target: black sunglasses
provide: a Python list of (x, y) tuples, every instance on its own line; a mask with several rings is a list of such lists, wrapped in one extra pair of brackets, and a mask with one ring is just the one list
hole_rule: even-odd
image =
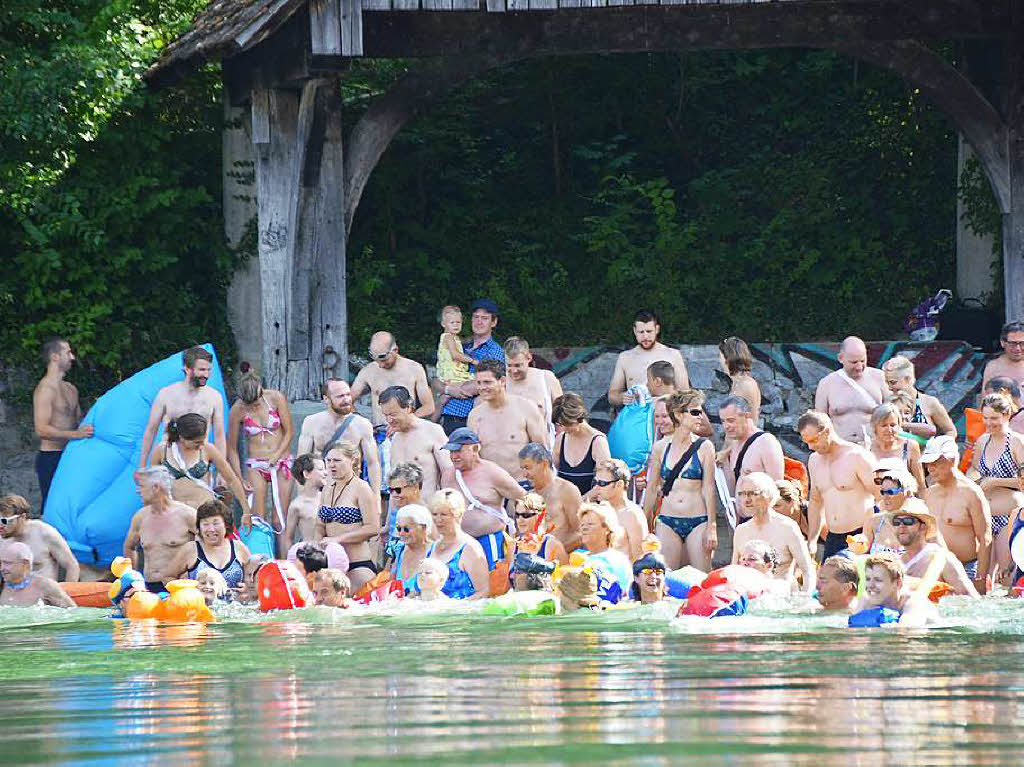
[(593, 482), (593, 486), (605, 487), (616, 483), (617, 482), (622, 481), (618, 479), (602, 480), (594, 478)]
[(913, 516), (895, 516), (891, 518), (891, 524), (893, 527), (906, 526), (912, 526), (918, 523), (919, 519)]
[(514, 515), (517, 518), (524, 518), (522, 519), (532, 518), (538, 515), (540, 513), (537, 511), (529, 511), (525, 512), (515, 512)]
[(390, 493), (395, 494), (399, 493), (403, 490), (410, 486), (401, 486), (399, 487), (390, 487), (388, 488)]
[(371, 359), (378, 361), (386, 358), (395, 350), (393, 349), (381, 354), (375, 354), (370, 352)]
[(409, 533), (413, 532), (414, 528), (412, 525), (396, 525), (396, 532)]

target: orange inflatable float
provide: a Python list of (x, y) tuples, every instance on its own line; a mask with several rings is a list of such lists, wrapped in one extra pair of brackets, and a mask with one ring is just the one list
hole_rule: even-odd
[(143, 575), (132, 569), (130, 560), (118, 556), (110, 567), (117, 580), (107, 586), (108, 605), (120, 606), (124, 616), (130, 619), (153, 619), (163, 622), (183, 623), (188, 622), (213, 622), (215, 618), (206, 603), (196, 581), (183, 579), (173, 580), (165, 586), (169, 596), (163, 599), (146, 590)]
[(111, 606), (111, 600), (108, 594), (111, 584), (107, 582), (98, 582), (85, 581), (81, 582), (60, 582), (59, 585), (66, 594), (74, 601), (77, 606), (83, 607), (106, 608)]

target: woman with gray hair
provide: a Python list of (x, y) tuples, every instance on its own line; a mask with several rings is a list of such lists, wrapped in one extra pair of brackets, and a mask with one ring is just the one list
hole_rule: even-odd
[(437, 537), (430, 511), (422, 504), (415, 503), (402, 506), (397, 510), (395, 532), (400, 542), (395, 548), (394, 562), (390, 570), (393, 579), (402, 581), (407, 593), (416, 592), (416, 576), (420, 564), (426, 557), (428, 546)]
[(903, 414), (895, 402), (886, 402), (875, 408), (870, 417), (871, 443), (870, 450), (877, 460), (877, 466), (881, 467), (906, 470), (913, 476), (920, 488), (925, 486), (923, 467), (921, 461), (921, 452), (919, 444), (903, 432)]

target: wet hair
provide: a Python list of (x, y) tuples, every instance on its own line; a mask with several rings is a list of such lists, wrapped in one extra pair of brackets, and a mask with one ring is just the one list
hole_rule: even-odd
[(729, 407), (736, 407), (742, 414), (753, 415), (753, 407), (746, 398), (739, 395), (729, 395), (721, 401), (719, 408), (719, 412)]
[(475, 373), (490, 372), (498, 379), (506, 377), (506, 367), (504, 361), (488, 358), (478, 362), (475, 367)]
[(796, 423), (796, 432), (801, 432), (810, 426), (814, 426), (820, 430), (823, 430), (832, 428), (832, 422), (828, 415), (819, 411), (813, 410), (809, 410), (802, 414)]
[(337, 450), (353, 461), (361, 457), (361, 453), (359, 447), (346, 440), (340, 440), (326, 445), (322, 454), (325, 460), (332, 451)]
[(187, 413), (175, 419), (171, 419), (167, 425), (166, 432), (168, 443), (173, 443), (183, 439), (190, 440), (205, 439), (208, 433), (208, 422), (205, 417), (197, 413)]
[(30, 515), (31, 511), (31, 507), (27, 500), (22, 496), (14, 494), (11, 494), (0, 497), (0, 515), (6, 516), (15, 515)]
[(660, 326), (661, 324), (658, 315), (653, 310), (647, 309), (642, 309), (637, 311), (634, 317), (633, 324), (653, 322)]
[(506, 359), (528, 354), (530, 353), (530, 347), (528, 342), (524, 338), (517, 336), (512, 336), (505, 341), (503, 348)]
[(327, 582), (335, 593), (341, 594), (343, 596), (348, 596), (351, 590), (351, 582), (347, 575), (339, 569), (326, 567), (321, 569), (316, 570), (316, 580)]
[(263, 387), (262, 382), (258, 376), (253, 373), (249, 373), (242, 377), (239, 387), (239, 394), (242, 401), (247, 404), (254, 404), (259, 398), (263, 391)]
[(649, 365), (646, 372), (650, 377), (659, 379), (666, 385), (675, 387), (676, 382), (675, 370), (671, 362), (662, 360), (658, 360)]
[(565, 426), (571, 426), (585, 421), (589, 414), (581, 396), (574, 392), (566, 392), (553, 401), (551, 419), (553, 423)]
[(705, 396), (701, 391), (692, 388), (679, 391), (671, 395), (666, 398), (666, 409), (670, 419), (676, 426), (680, 426), (679, 414), (688, 409), (695, 407), (702, 408), (705, 401)]
[(585, 502), (579, 506), (577, 518), (581, 519), (586, 515), (594, 515), (599, 519), (608, 531), (607, 538), (607, 547), (616, 548), (624, 537), (624, 533), (615, 511), (606, 501), (597, 503)]
[(859, 588), (860, 576), (856, 563), (851, 559), (845, 556), (833, 555), (825, 560), (821, 565), (821, 568), (828, 566), (832, 567), (835, 573), (836, 580), (844, 584), (852, 585), (855, 591)]
[(905, 356), (900, 355), (896, 355), (885, 362), (881, 367), (883, 371), (897, 374), (901, 377), (909, 376), (912, 378), (916, 378), (915, 368), (913, 362)]
[(409, 485), (422, 488), (424, 478), (422, 468), (418, 465), (412, 462), (403, 462), (394, 465), (388, 475), (388, 481), (390, 482), (396, 479), (400, 479), (404, 481)]
[(171, 494), (174, 480), (168, 469), (164, 466), (160, 465), (141, 469), (137, 472), (139, 484), (144, 484), (159, 485), (166, 493)]
[(595, 472), (598, 471), (608, 472), (612, 477), (614, 481), (622, 481), (628, 483), (631, 477), (631, 473), (626, 463), (619, 459), (603, 459), (595, 465)]
[(740, 483), (745, 481), (751, 483), (760, 494), (768, 498), (770, 507), (779, 497), (779, 492), (774, 479), (764, 472), (751, 472), (739, 477), (736, 484), (738, 488)]
[(1003, 415), (1010, 416), (1014, 413), (1014, 408), (1013, 403), (1008, 395), (1001, 393), (992, 393), (985, 396), (982, 401), (982, 408), (990, 408)]
[(432, 512), (442, 509), (446, 509), (450, 510), (455, 518), (460, 521), (464, 516), (466, 509), (465, 499), (459, 491), (449, 488), (443, 488), (436, 491), (430, 499), (428, 503), (428, 508)]
[(306, 480), (305, 473), (315, 470), (315, 462), (322, 459), (312, 453), (298, 455), (294, 460), (292, 466), (292, 473), (295, 479), (300, 485), (304, 485)]
[(1000, 333), (1000, 341), (1005, 342), (1007, 339), (1010, 333), (1024, 332), (1024, 322), (1020, 321), (1011, 321), (1004, 324)]
[(553, 467), (554, 463), (553, 457), (550, 451), (544, 446), (538, 443), (528, 443), (519, 451), (518, 456), (520, 460), (527, 459), (539, 464), (545, 463)]
[(400, 408), (405, 409), (412, 407), (413, 402), (412, 397), (409, 391), (406, 387), (399, 385), (396, 385), (385, 388), (378, 397), (378, 403), (382, 405), (393, 400), (397, 402)]
[(885, 418), (894, 415), (897, 419), (897, 425), (901, 424), (903, 419), (902, 411), (898, 407), (895, 400), (878, 405), (872, 412), (870, 419), (870, 425), (873, 431)]
[(727, 370), (731, 376), (740, 373), (750, 373), (752, 369), (753, 358), (749, 348), (745, 341), (737, 337), (733, 336), (724, 339), (719, 343), (718, 347), (725, 361)]
[(296, 560), (301, 563), (304, 569), (307, 574), (314, 573), (328, 568), (328, 561), (326, 553), (314, 544), (310, 543), (305, 543), (298, 548), (295, 553)]
[(49, 336), (43, 343), (41, 347), (41, 356), (44, 363), (48, 365), (52, 355), (60, 353), (62, 345), (68, 341), (60, 336)]
[(752, 539), (743, 545), (740, 555), (749, 552), (760, 558), (766, 564), (770, 564), (773, 571), (778, 563), (778, 555), (774, 547), (769, 543), (761, 539)]
[(228, 508), (226, 504), (217, 499), (211, 499), (201, 504), (196, 511), (196, 527), (197, 531), (202, 520), (209, 518), (220, 517), (223, 519), (227, 536), (230, 536), (234, 529), (234, 519), (232, 511)]
[(1021, 386), (1017, 381), (1011, 378), (1003, 376), (997, 376), (989, 380), (984, 387), (984, 393), (1003, 393), (1007, 394), (1015, 401), (1019, 401), (1022, 395)]
[(203, 360), (212, 363), (213, 359), (213, 355), (201, 346), (193, 346), (184, 352), (183, 359), (185, 368), (190, 369), (194, 369), (198, 360)]
[(890, 579), (896, 581), (902, 581), (906, 574), (905, 566), (898, 556), (890, 552), (880, 552), (866, 557), (864, 561), (864, 568), (866, 573), (868, 568), (878, 567), (884, 569), (888, 574)]

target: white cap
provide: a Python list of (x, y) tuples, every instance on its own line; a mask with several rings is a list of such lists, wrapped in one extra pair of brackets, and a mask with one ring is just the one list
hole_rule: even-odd
[(929, 439), (924, 448), (921, 455), (921, 463), (929, 463), (941, 458), (947, 458), (955, 462), (959, 459), (959, 450), (954, 437), (950, 435), (941, 435)]

